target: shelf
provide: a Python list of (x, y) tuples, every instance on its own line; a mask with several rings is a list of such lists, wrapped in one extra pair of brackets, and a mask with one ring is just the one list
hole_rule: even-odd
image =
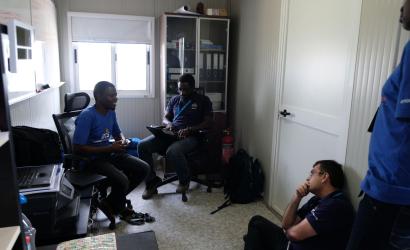
[[(9, 104), (10, 105), (12, 105), (26, 100), (39, 95), (47, 92), (52, 89), (58, 88), (64, 84), (64, 82), (61, 82), (55, 85), (51, 85), (50, 88), (42, 90), (43, 91), (37, 92), (32, 91), (28, 92), (24, 93), (25, 92), (21, 92), (22, 94), (16, 97), (12, 98), (9, 98)], [(11, 93), (13, 93), (12, 91), (10, 94), (9, 92), (9, 97), (10, 97)]]
[(6, 227), (0, 228), (0, 249), (11, 250), (14, 245), (17, 238), (20, 232), (20, 226), (12, 226), (10, 227)]
[(0, 147), (4, 145), (5, 143), (9, 141), (9, 132), (0, 132)]
[(200, 83), (225, 83), (225, 80), (199, 80)]
[(200, 52), (212, 52), (225, 53), (225, 50), (215, 49), (200, 49)]
[[(190, 49), (192, 48), (188, 49), (186, 48), (182, 50), (187, 51), (196, 51), (196, 49)], [(168, 50), (178, 50), (181, 48), (173, 48), (167, 47)]]

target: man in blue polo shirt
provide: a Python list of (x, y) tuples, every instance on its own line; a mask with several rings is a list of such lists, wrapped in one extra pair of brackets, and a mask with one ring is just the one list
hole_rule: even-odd
[[(84, 166), (88, 171), (100, 174), (107, 177), (111, 186), (111, 191), (107, 198), (101, 201), (101, 205), (112, 214), (119, 214), (122, 219), (131, 222), (140, 216), (127, 205), (126, 195), (142, 182), (148, 174), (149, 168), (148, 164), (141, 160), (126, 153), (127, 141), (122, 134), (117, 122), (115, 110), (117, 99), (117, 93), (114, 85), (110, 82), (102, 81), (96, 84), (94, 90), (95, 105), (89, 107), (83, 110), (77, 118), (75, 122), (76, 127), (73, 137), (73, 148), (76, 153), (88, 157), (90, 161), (85, 162)], [(110, 138), (116, 141), (110, 144)]]
[[(350, 233), (354, 218), (354, 211), (350, 202), (344, 195), (341, 190), (344, 184), (344, 175), (340, 164), (332, 160), (323, 160), (315, 163), (307, 180), (297, 188), (295, 193), (284, 214), (282, 222), (282, 228), (278, 226), (261, 216), (254, 216), (250, 221), (248, 225), (248, 233), (244, 236), (245, 246), (244, 250), (263, 250), (267, 249), (280, 250), (286, 250), (289, 243), (289, 250), (344, 250), (346, 246)], [(299, 210), (298, 208), (302, 198), (309, 194), (310, 193), (315, 195), (304, 205)]]
[[(370, 143), (368, 161), (369, 168), (365, 177), (361, 184), (361, 189), (365, 194), (359, 205), (356, 219), (349, 242), (348, 250), (409, 249), (410, 245), (410, 42), (408, 42), (404, 49), (400, 63), (387, 80), (382, 90), (381, 102), (375, 120)], [(400, 22), (405, 30), (410, 30), (410, 0), (406, 0), (401, 10)]]
[(166, 157), (167, 165), (176, 170), (179, 180), (177, 192), (183, 192), (188, 189), (190, 180), (187, 162), (185, 155), (195, 149), (199, 143), (198, 138), (194, 135), (200, 130), (210, 127), (212, 120), (212, 104), (207, 96), (198, 94), (194, 91), (195, 87), (195, 81), (192, 75), (188, 74), (184, 74), (179, 77), (178, 87), (180, 95), (175, 96), (170, 100), (166, 109), (165, 118), (167, 125), (167, 129), (174, 132), (177, 136), (178, 140), (167, 140), (163, 138), (159, 138), (152, 135), (142, 140), (138, 146), (138, 153), (141, 159), (150, 164), (151, 170), (146, 182), (146, 188), (142, 196), (143, 199), (148, 199), (157, 193), (157, 184), (162, 180), (156, 174), (153, 165), (152, 154), (156, 152), (166, 152)]

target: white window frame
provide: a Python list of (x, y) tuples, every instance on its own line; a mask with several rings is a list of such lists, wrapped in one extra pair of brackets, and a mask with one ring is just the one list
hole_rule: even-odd
[[(73, 17), (97, 18), (110, 20), (111, 19), (117, 20), (138, 21), (145, 21), (149, 22), (151, 35), (151, 39), (149, 43), (142, 43), (150, 46), (149, 57), (149, 67), (147, 67), (147, 81), (146, 90), (117, 90), (118, 96), (120, 98), (155, 98), (155, 18), (151, 17), (127, 15), (104, 14), (96, 13), (72, 12), (68, 12), (68, 30), (70, 73), (71, 83), (70, 90), (76, 92), (81, 91), (80, 88), (78, 78), (78, 65), (75, 61), (74, 54), (76, 49), (72, 42), (94, 42), (92, 41), (73, 41), (72, 36), (72, 28), (71, 22)], [(114, 60), (112, 64), (112, 81), (115, 86), (116, 83), (116, 75), (115, 71), (116, 61)], [(131, 43), (137, 43), (133, 41), (126, 41), (122, 44)], [(112, 55), (116, 55), (114, 53), (114, 46), (112, 46)], [(108, 43), (117, 43), (112, 41), (104, 41)], [(89, 93), (91, 97), (92, 95), (91, 91), (84, 91)], [(102, 41), (94, 41), (98, 43)]]

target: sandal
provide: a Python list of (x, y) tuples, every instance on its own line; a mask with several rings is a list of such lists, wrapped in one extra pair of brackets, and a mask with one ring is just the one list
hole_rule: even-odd
[[(144, 213), (136, 212), (130, 209), (126, 208), (120, 215), (120, 219), (124, 220), (130, 223), (139, 223), (142, 221), (144, 224), (144, 222), (151, 223), (155, 221), (155, 218), (151, 216), (147, 213)], [(133, 222), (130, 222), (131, 221)]]

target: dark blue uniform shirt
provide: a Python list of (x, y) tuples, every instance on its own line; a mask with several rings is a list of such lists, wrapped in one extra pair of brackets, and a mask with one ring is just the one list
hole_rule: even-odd
[(350, 234), (354, 218), (354, 210), (349, 200), (340, 191), (336, 191), (321, 199), (317, 197), (313, 197), (303, 206), (298, 211), (298, 216), (302, 219), (306, 218), (317, 234), (316, 236), (297, 242), (292, 242), (289, 250), (344, 250), (347, 244)]
[[(197, 125), (203, 122), (206, 116), (212, 116), (212, 104), (207, 96), (205, 96), (194, 93), (188, 98), (184, 98), (179, 95), (172, 98), (169, 103), (167, 107), (167, 112), (173, 115), (173, 119), (172, 124), (177, 130)], [(188, 103), (185, 109), (182, 108)]]

